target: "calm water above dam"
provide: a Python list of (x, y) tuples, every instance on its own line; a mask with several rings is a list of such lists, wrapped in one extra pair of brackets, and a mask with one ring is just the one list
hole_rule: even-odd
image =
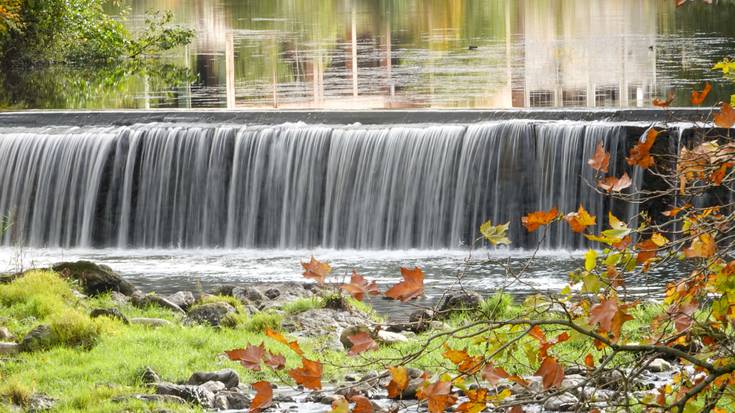
[(172, 9), (179, 23), (197, 30), (197, 39), (184, 50), (175, 51), (165, 59), (177, 69), (152, 67), (145, 74), (124, 70), (95, 71), (59, 67), (0, 75), (0, 106), (23, 108), (128, 108), (161, 107), (298, 108), (611, 107), (650, 106), (652, 97), (664, 97), (671, 91), (676, 91), (675, 105), (688, 105), (689, 91), (708, 79), (716, 85), (706, 104), (725, 99), (735, 91), (711, 68), (715, 62), (732, 55), (735, 46), (735, 1), (721, 0), (712, 5), (693, 0), (678, 8), (669, 0), (428, 0), (179, 0), (122, 0), (123, 7), (130, 7), (125, 23), (134, 29), (142, 26), (146, 9)]

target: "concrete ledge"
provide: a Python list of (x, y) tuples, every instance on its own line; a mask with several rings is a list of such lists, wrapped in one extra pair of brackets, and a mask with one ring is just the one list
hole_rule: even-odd
[(170, 123), (254, 124), (265, 125), (302, 121), (313, 124), (349, 124), (358, 122), (366, 125), (428, 123), (471, 123), (496, 120), (513, 119), (634, 122), (675, 121), (684, 122), (704, 120), (711, 109), (693, 108), (680, 108), (667, 110), (650, 108), (651, 109), (534, 109), (474, 110), (408, 110), (310, 111), (296, 110), (262, 111), (244, 110), (129, 110), (94, 111), (46, 111), (0, 112), (0, 126), (19, 126), (32, 127), (58, 125), (81, 126), (127, 125), (137, 123), (165, 122)]

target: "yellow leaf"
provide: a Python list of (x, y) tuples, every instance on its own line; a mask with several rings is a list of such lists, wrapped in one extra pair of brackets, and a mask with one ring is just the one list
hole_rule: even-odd
[(511, 244), (511, 241), (507, 237), (507, 232), (509, 223), (498, 225), (493, 226), (491, 221), (489, 220), (481, 225), (480, 230), (481, 234), (493, 245), (504, 244)]
[(595, 268), (596, 265), (597, 253), (595, 250), (589, 249), (585, 255), (585, 270), (590, 271)]
[(667, 244), (669, 243), (669, 241), (666, 237), (659, 233), (654, 233), (651, 238), (651, 239), (658, 247), (662, 247)]

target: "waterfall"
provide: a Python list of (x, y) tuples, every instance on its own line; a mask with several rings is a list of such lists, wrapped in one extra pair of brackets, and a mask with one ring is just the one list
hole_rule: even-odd
[[(255, 248), (286, 248), (425, 249), (458, 248), (471, 243), (483, 221), (511, 222), (509, 233), (515, 247), (533, 248), (539, 240), (539, 233), (529, 234), (520, 224), (520, 217), (529, 212), (554, 207), (564, 212), (575, 211), (580, 203), (598, 218), (598, 230), (602, 228), (607, 211), (614, 210), (630, 219), (638, 209), (617, 205), (596, 193), (588, 184), (595, 181), (586, 161), (592, 156), (597, 142), (603, 141), (615, 160), (626, 149), (626, 126), (609, 123), (515, 121), (466, 124), (373, 126), (337, 126), (290, 124), (272, 126), (149, 124), (99, 128), (0, 128), (0, 214), (11, 218), (14, 226), (2, 236), (2, 244), (44, 247), (192, 248), (197, 247)], [(578, 248), (586, 245), (584, 238), (560, 224), (549, 230), (541, 245), (545, 248)], [(616, 165), (611, 164), (611, 174), (617, 174)]]

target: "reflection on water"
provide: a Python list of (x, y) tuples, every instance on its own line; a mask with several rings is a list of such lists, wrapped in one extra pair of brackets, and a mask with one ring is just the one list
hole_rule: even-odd
[[(718, 80), (711, 64), (732, 52), (735, 41), (735, 1), (722, 0), (713, 5), (690, 1), (680, 8), (666, 0), (182, 0), (122, 0), (132, 9), (127, 23), (138, 28), (147, 9), (173, 9), (179, 22), (197, 29), (198, 37), (191, 46), (168, 57), (171, 62), (190, 69), (199, 78), (187, 88), (169, 84), (151, 85), (148, 76), (133, 76), (111, 94), (102, 83), (97, 90), (84, 90), (89, 99), (59, 99), (54, 93), (65, 93), (50, 86), (47, 98), (24, 102), (21, 95), (8, 104), (32, 107), (237, 107), (248, 108), (385, 108), (408, 107), (611, 107), (649, 106), (652, 97), (665, 96), (672, 87), (678, 89), (678, 105), (688, 105), (689, 90), (705, 79)], [(733, 91), (723, 83), (717, 84), (708, 104), (724, 98)]]

